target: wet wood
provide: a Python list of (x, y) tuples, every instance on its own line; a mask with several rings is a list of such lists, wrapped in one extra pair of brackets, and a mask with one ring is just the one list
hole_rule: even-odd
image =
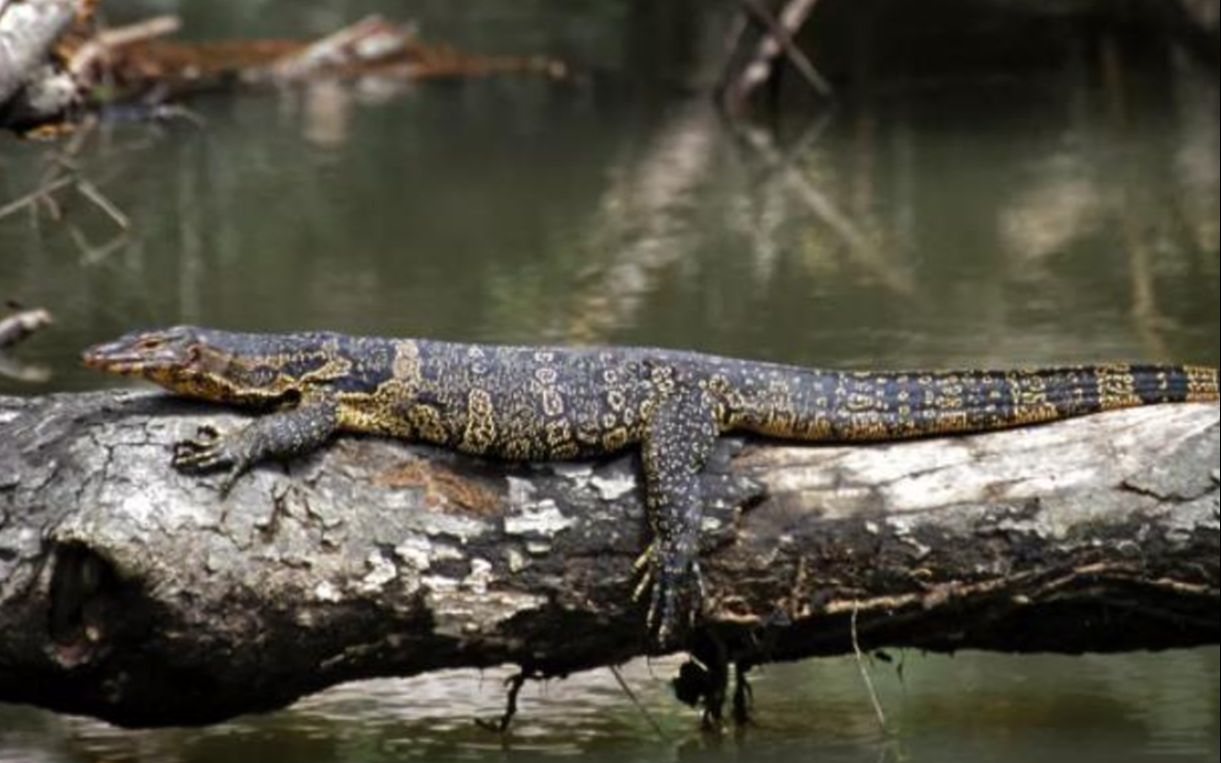
[(52, 324), (53, 320), (50, 312), (42, 308), (21, 310), (0, 318), (0, 351), (19, 343), (35, 332)]
[(565, 64), (542, 56), (483, 56), (466, 53), (447, 45), (417, 40), (414, 25), (397, 23), (371, 16), (317, 40), (258, 39), (187, 42), (166, 38), (181, 27), (175, 16), (154, 17), (121, 28), (97, 29), (83, 21), (94, 4), (91, 0), (30, 0), (9, 7), (0, 20), (0, 107), (11, 97), (11, 103), (0, 111), (0, 125), (27, 131), (60, 124), (72, 107), (134, 103), (147, 108), (203, 90), (332, 79), (375, 77), (416, 80), (479, 77), (501, 74), (523, 73), (561, 79), (569, 76)]
[(568, 69), (556, 60), (535, 56), (476, 56), (446, 45), (423, 42), (416, 38), (413, 27), (371, 17), (317, 41), (279, 39), (203, 42), (152, 40), (126, 46), (122, 55), (112, 59), (110, 76), (126, 93), (147, 92), (155, 88), (165, 89), (170, 97), (193, 91), (231, 86), (237, 82), (249, 85), (298, 82), (307, 79), (377, 77), (417, 80), (480, 77), (498, 74), (529, 73), (563, 79)]
[[(345, 437), (310, 458), (256, 469), (222, 500), (214, 479), (180, 476), (168, 466), (171, 444), (207, 422), (224, 429), (242, 424), (242, 416), (152, 393), (106, 392), (0, 401), (0, 701), (28, 702), (134, 725), (207, 722), (285, 704), (333, 683), (370, 676), (410, 675), (439, 668), (516, 663), (531, 675), (554, 676), (614, 663), (649, 652), (632, 564), (646, 543), (636, 461), (629, 457), (582, 463), (509, 467), (386, 439)], [(1219, 408), (1198, 404), (1135, 409), (1025, 430), (866, 447), (799, 447), (726, 440), (708, 466), (706, 544), (707, 621), (691, 641), (698, 651), (714, 641), (741, 664), (853, 652), (852, 619), (861, 646), (1070, 652), (1165, 648), (1220, 642)]]
[[(167, 15), (150, 18), (130, 25), (100, 31), (75, 50), (68, 62), (67, 68), (79, 82), (98, 82), (108, 71), (110, 58), (124, 47), (175, 33), (181, 28), (181, 21), (177, 16)], [(98, 72), (89, 71), (95, 66), (99, 68)]]

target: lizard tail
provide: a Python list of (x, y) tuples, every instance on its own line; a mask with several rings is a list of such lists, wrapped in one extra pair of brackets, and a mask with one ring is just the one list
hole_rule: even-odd
[(800, 372), (781, 388), (771, 386), (747, 397), (732, 427), (799, 441), (876, 441), (1003, 429), (1121, 408), (1161, 403), (1218, 401), (1218, 371), (1198, 366), (1109, 365), (1048, 368), (1016, 371), (864, 372)]

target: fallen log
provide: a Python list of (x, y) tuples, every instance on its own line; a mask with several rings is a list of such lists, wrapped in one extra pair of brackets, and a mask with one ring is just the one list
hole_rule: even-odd
[[(179, 475), (168, 466), (171, 443), (206, 423), (225, 429), (242, 424), (242, 415), (147, 392), (109, 392), (0, 400), (0, 701), (25, 702), (131, 725), (202, 723), (280, 706), (333, 683), (372, 676), (410, 675), (438, 668), (516, 663), (532, 676), (557, 676), (649, 653), (642, 603), (633, 602), (633, 562), (646, 542), (635, 458), (513, 467), (379, 438), (345, 437), (309, 458), (256, 468), (222, 500), (215, 479)], [(698, 651), (712, 644), (741, 665), (884, 647), (1076, 652), (1167, 648), (1221, 642), (1221, 529), (1219, 521), (1221, 414), (1214, 403), (1134, 409), (1010, 432), (862, 447), (797, 447), (727, 438), (707, 469), (706, 622), (693, 641)]]
[(107, 108), (116, 115), (125, 105), (151, 119), (167, 113), (155, 107), (202, 91), (234, 87), (373, 78), (416, 81), (521, 74), (564, 80), (572, 75), (564, 63), (544, 56), (485, 56), (470, 54), (445, 44), (426, 43), (417, 38), (414, 25), (396, 23), (371, 16), (317, 40), (258, 39), (206, 42), (166, 39), (181, 27), (177, 16), (159, 16), (118, 28), (99, 28), (91, 22), (96, 0), (28, 0), (10, 5), (0, 0), (0, 126), (33, 134), (54, 135), (56, 124), (67, 129), (80, 113)]

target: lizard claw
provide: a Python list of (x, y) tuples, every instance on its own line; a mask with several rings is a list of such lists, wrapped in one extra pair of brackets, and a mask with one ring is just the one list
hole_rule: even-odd
[(633, 600), (640, 600), (646, 590), (650, 591), (649, 605), (646, 626), (656, 645), (663, 649), (675, 645), (680, 632), (693, 623), (705, 590), (698, 562), (694, 560), (684, 568), (664, 564), (657, 549), (657, 544), (653, 542), (635, 562), (634, 567), (642, 575), (633, 595)]
[(197, 438), (184, 440), (175, 443), (172, 463), (175, 468), (184, 471), (205, 471), (232, 464), (236, 459), (229, 451), (224, 442), (213, 427), (200, 427)]
[(246, 467), (242, 454), (234, 452), (216, 428), (209, 425), (201, 425), (197, 430), (196, 438), (178, 441), (174, 444), (172, 464), (179, 471), (195, 473), (223, 470), (227, 472), (220, 485), (220, 492), (222, 496), (226, 495)]
[(653, 569), (654, 565), (653, 560), (655, 555), (656, 543), (651, 543), (633, 564), (633, 571), (639, 574), (640, 578), (633, 593), (633, 601), (639, 601), (654, 581)]

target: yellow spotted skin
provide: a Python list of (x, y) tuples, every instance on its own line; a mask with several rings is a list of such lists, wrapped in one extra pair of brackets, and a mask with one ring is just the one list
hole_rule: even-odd
[(348, 336), (334, 333), (244, 334), (193, 327), (133, 333), (85, 352), (85, 364), (116, 373), (143, 376), (188, 397), (273, 410), (245, 429), (223, 437), (214, 433), (179, 444), (174, 464), (188, 470), (228, 468), (226, 487), (243, 471), (263, 458), (309, 452), (340, 431), (378, 434), (437, 444), (470, 454), (519, 461), (566, 460), (640, 449), (654, 541), (648, 556), (652, 586), (651, 625), (660, 644), (668, 644), (698, 612), (698, 545), (702, 505), (699, 473), (719, 434), (737, 431), (802, 442), (866, 442), (995, 430), (1150, 403), (1218, 400), (1218, 377), (1215, 369), (1185, 366), (1113, 365), (993, 371), (881, 372), (827, 371), (660, 349), (523, 347)]

